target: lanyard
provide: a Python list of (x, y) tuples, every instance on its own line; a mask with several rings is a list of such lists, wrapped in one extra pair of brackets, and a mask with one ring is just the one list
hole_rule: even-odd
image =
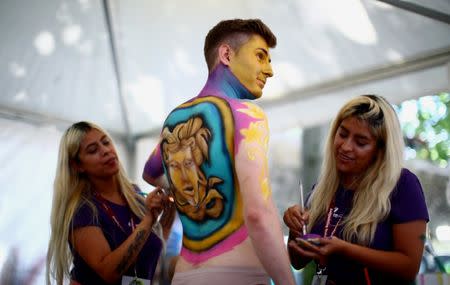
[[(331, 222), (331, 220), (335, 207), (335, 202), (333, 198), (333, 201), (329, 204), (328, 212), (326, 222), (324, 228), (324, 238), (335, 236), (334, 235), (342, 219), (343, 215), (344, 214), (340, 215), (340, 216), (338, 220), (330, 234), (328, 235), (329, 230)], [(320, 280), (323, 275), (326, 271), (326, 266), (322, 267), (318, 264), (317, 265), (316, 270), (316, 274), (319, 279), (319, 282), (321, 282)], [(326, 275), (324, 281), (325, 283), (326, 281)], [(318, 284), (322, 284), (323, 283), (318, 283)]]
[[(324, 237), (330, 237), (334, 236), (335, 232), (341, 221), (343, 216), (344, 216), (344, 212), (339, 218), (330, 235), (328, 235), (329, 230), (334, 209), (335, 209), (335, 204), (334, 199), (330, 204), (329, 208), (326, 222), (324, 230)], [(367, 267), (364, 267), (363, 272), (364, 270), (364, 278), (367, 285), (371, 285), (371, 282), (369, 274)], [(319, 276), (326, 270), (326, 267), (321, 269), (319, 265), (316, 271)]]
[(329, 230), (334, 209), (335, 209), (334, 201), (333, 200), (330, 204), (329, 208), (326, 222), (324, 230), (324, 237), (330, 237), (334, 236), (335, 233), (338, 226), (342, 219), (343, 215), (344, 214), (340, 215), (340, 216), (338, 220), (331, 233), (328, 235)]
[[(94, 195), (100, 203), (100, 204), (107, 214), (116, 225), (121, 229), (123, 233), (127, 234), (127, 233), (122, 226), (119, 221), (113, 210), (111, 208), (107, 203), (108, 201), (101, 196), (101, 195), (96, 192), (94, 192)], [(133, 231), (134, 231), (135, 227), (134, 220), (132, 217), (132, 215), (130, 212), (130, 224)]]

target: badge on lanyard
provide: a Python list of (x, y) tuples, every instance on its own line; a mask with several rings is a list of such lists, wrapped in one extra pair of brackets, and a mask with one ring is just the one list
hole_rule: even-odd
[(326, 274), (322, 274), (326, 272), (326, 267), (323, 267), (317, 266), (316, 273), (313, 278), (311, 285), (326, 285), (327, 279), (328, 276)]
[(150, 280), (137, 277), (138, 276), (123, 276), (122, 279), (122, 285), (151, 285), (151, 284)]
[(314, 275), (311, 285), (326, 285), (327, 277), (327, 275), (317, 274), (315, 275)]

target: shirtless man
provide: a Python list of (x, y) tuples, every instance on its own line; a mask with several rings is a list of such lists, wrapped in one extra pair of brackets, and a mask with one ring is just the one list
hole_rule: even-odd
[(248, 101), (261, 97), (266, 80), (273, 75), (269, 50), (276, 46), (276, 38), (267, 26), (258, 19), (234, 19), (220, 22), (210, 30), (205, 40), (204, 51), (209, 71), (208, 80), (199, 95), (180, 105), (169, 114), (164, 123), (159, 143), (148, 159), (142, 176), (148, 183), (169, 189), (174, 198), (183, 227), (183, 244), (172, 284), (176, 285), (187, 284), (198, 285), (205, 284), (226, 285), (270, 284), (270, 278), (277, 284), (286, 285), (294, 284), (277, 212), (272, 199), (267, 160), (267, 152), (269, 133), (266, 115), (260, 108)]

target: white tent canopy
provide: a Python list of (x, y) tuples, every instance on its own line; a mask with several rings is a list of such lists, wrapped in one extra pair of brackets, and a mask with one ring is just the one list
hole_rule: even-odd
[[(0, 87), (0, 156), (1, 162), (0, 181), (3, 186), (0, 192), (0, 271), (12, 247), (20, 249), (20, 263), (26, 271), (34, 265), (41, 266), (48, 240), (52, 185), (55, 170), (58, 145), (62, 130), (73, 122), (81, 120), (93, 121), (110, 131), (118, 140), (119, 148), (132, 176), (137, 179), (153, 142), (148, 140), (138, 140), (158, 134), (164, 118), (171, 109), (199, 92), (208, 77), (203, 55), (203, 42), (207, 31), (220, 20), (232, 18), (261, 18), (277, 36), (278, 44), (271, 54), (275, 76), (269, 79), (262, 99), (255, 101), (267, 111), (272, 132), (293, 127), (309, 127), (329, 121), (347, 98), (366, 93), (375, 93), (385, 96), (393, 103), (450, 90), (450, 2), (446, 0), (412, 1), (334, 0), (243, 0), (167, 0), (163, 1), (141, 0), (45, 0), (41, 1), (1, 0), (0, 5)], [(35, 284), (42, 284), (42, 269), (39, 281)]]
[[(139, 0), (127, 1), (61, 1), (55, 0), (37, 1), (4, 0), (0, 5), (0, 28), (2, 37), (0, 82), (3, 90), (0, 96), (0, 110), (3, 115), (67, 122), (82, 120), (94, 121), (112, 131), (129, 137), (157, 133), (164, 117), (174, 106), (198, 93), (205, 81), (207, 72), (202, 53), (204, 37), (209, 29), (221, 19), (258, 17), (268, 24), (278, 37), (278, 45), (272, 53), (275, 76), (267, 82), (264, 98), (260, 101), (269, 113), (273, 126), (312, 125), (329, 120), (343, 100), (361, 93), (378, 93), (396, 102), (449, 89), (450, 27), (448, 23), (426, 16), (377, 1), (348, 0), (344, 1), (302, 1), (298, 0), (278, 1), (240, 1), (236, 0), (158, 1)], [(449, 15), (450, 3), (446, 0), (425, 1), (429, 7), (416, 8), (416, 12), (432, 11)]]

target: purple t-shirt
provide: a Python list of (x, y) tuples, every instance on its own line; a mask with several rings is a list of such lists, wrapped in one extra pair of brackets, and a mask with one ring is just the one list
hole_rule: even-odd
[[(374, 239), (369, 248), (388, 251), (393, 250), (393, 240), (392, 225), (418, 220), (430, 221), (421, 184), (415, 174), (406, 169), (402, 169), (401, 175), (396, 187), (391, 195), (391, 210), (386, 219), (378, 223)], [(329, 257), (327, 268), (328, 279), (332, 280), (338, 284), (366, 284), (364, 274), (364, 267), (360, 264), (352, 260), (339, 255)], [(344, 217), (348, 215), (352, 207), (353, 191), (341, 188), (336, 192), (335, 203), (335, 211), (331, 218), (330, 227), (328, 234), (329, 235), (333, 227), (339, 220), (342, 215)], [(399, 280), (385, 273), (369, 270), (369, 275), (371, 280), (371, 284), (409, 284), (409, 281)], [(322, 235), (324, 234), (325, 218), (314, 225), (311, 232)], [(338, 226), (334, 235), (342, 239), (342, 227)]]
[[(95, 219), (91, 208), (86, 204), (81, 205), (74, 215), (73, 224), (74, 229), (87, 226), (96, 226), (100, 227), (112, 250), (116, 249), (131, 234), (132, 230), (130, 220), (131, 218), (136, 226), (141, 220), (133, 214), (128, 206), (119, 205), (109, 201), (105, 201), (111, 209), (121, 225), (122, 229), (118, 226), (113, 221), (103, 208), (98, 200), (94, 198), (94, 203), (98, 212), (98, 220)], [(159, 237), (152, 232), (146, 242), (139, 254), (135, 266), (138, 277), (152, 280), (162, 247), (162, 242)], [(74, 257), (73, 266), (71, 273), (71, 278), (77, 281), (83, 285), (93, 284), (98, 285), (106, 284), (96, 272), (91, 269), (77, 253), (76, 251), (72, 249)], [(125, 274), (129, 276), (134, 276), (134, 267), (133, 264)], [(120, 281), (115, 284), (122, 284)]]

